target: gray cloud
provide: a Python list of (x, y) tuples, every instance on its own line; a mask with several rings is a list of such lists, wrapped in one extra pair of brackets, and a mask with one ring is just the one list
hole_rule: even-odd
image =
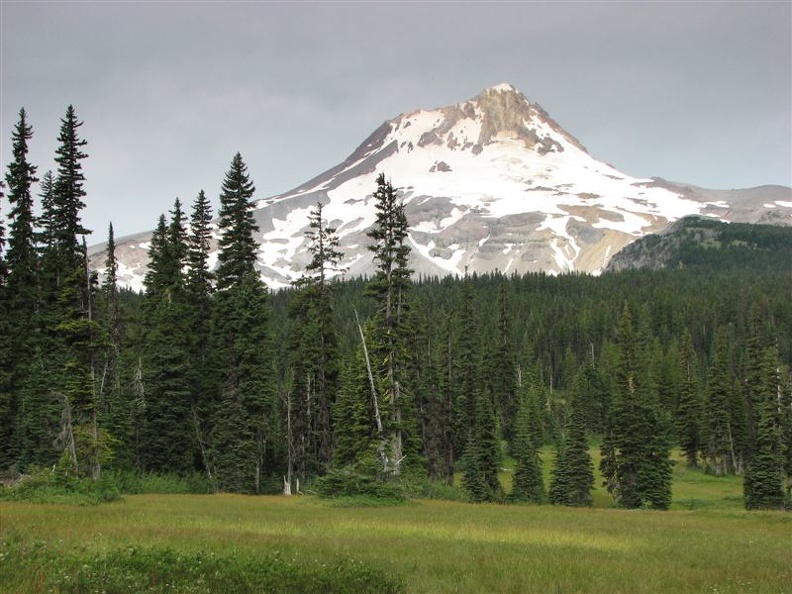
[(709, 187), (745, 187), (769, 183), (791, 185), (792, 7), (789, 2), (584, 2), (392, 3), (20, 2), (2, 1), (0, 70), (0, 148), (4, 170), (9, 157), (11, 131), (21, 106), (27, 109), (34, 128), (31, 157), (41, 173), (52, 167), (60, 118), (71, 102), (86, 125), (80, 130), (88, 141), (86, 222), (100, 241), (110, 219), (120, 234), (151, 228), (177, 195), (190, 204), (201, 187), (215, 197), (233, 153), (242, 151), (261, 197), (287, 191), (344, 159), (380, 123), (405, 111), (442, 106), (469, 98), (491, 84), (511, 82), (548, 112), (596, 156), (635, 176), (654, 175)]

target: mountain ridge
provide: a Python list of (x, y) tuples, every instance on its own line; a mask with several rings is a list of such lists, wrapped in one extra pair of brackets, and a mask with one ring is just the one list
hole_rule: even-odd
[[(716, 219), (758, 222), (773, 218), (776, 224), (792, 224), (792, 189), (771, 187), (737, 190), (710, 190), (654, 178), (635, 178), (591, 157), (579, 141), (511, 85), (503, 84), (488, 88), (472, 98), (446, 107), (408, 111), (380, 125), (342, 162), (284, 194), (255, 200), (254, 216), (260, 228), (258, 267), (270, 288), (284, 287), (300, 276), (307, 261), (305, 234), (310, 208), (321, 201), (329, 224), (337, 228), (348, 276), (366, 275), (373, 271), (366, 233), (374, 221), (373, 197), (376, 175), (383, 171), (399, 189), (410, 226), (411, 265), (417, 274), (440, 275), (498, 271), (509, 274), (543, 270), (550, 273), (577, 272), (601, 273), (615, 253), (639, 237), (658, 231), (686, 215), (705, 215)], [(140, 289), (145, 271), (146, 233), (116, 241), (121, 283)], [(93, 268), (104, 266), (100, 248), (91, 251)]]

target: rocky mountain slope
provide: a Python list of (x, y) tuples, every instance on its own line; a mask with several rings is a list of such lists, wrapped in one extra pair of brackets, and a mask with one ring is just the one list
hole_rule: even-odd
[[(615, 253), (638, 238), (657, 232), (685, 215), (703, 215), (726, 221), (765, 222), (792, 226), (792, 189), (774, 186), (743, 190), (715, 191), (653, 179), (636, 179), (592, 158), (578, 140), (561, 128), (547, 113), (510, 85), (497, 85), (471, 99), (448, 107), (408, 112), (382, 124), (344, 162), (285, 194), (259, 200), (254, 214), (261, 231), (258, 267), (270, 287), (284, 287), (299, 276), (307, 260), (305, 235), (310, 207), (322, 201), (327, 221), (338, 230), (348, 276), (363, 275), (373, 271), (366, 232), (374, 222), (375, 177), (382, 171), (400, 191), (410, 226), (413, 267), (418, 274), (441, 275), (498, 270), (507, 274), (534, 271), (599, 273)], [(147, 258), (149, 232), (117, 240), (120, 280), (129, 286), (141, 289)], [(101, 245), (91, 251), (93, 267), (101, 269), (105, 260)]]

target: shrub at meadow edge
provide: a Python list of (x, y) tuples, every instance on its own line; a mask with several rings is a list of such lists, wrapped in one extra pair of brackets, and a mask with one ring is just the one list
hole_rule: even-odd
[(129, 547), (86, 558), (75, 555), (58, 556), (42, 547), (25, 546), (19, 539), (10, 539), (2, 543), (0, 554), (6, 570), (15, 572), (34, 565), (43, 577), (48, 592), (62, 594), (87, 594), (97, 592), (108, 594), (254, 594), (276, 592), (287, 594), (398, 594), (405, 591), (402, 581), (362, 562), (349, 558), (340, 558), (325, 564), (304, 563), (295, 558), (286, 558), (280, 551), (261, 556), (219, 556), (205, 552), (184, 553), (165, 548), (147, 548)]

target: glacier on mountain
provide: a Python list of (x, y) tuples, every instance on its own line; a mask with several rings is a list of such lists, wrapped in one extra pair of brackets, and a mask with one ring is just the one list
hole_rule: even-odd
[[(287, 286), (301, 275), (308, 258), (305, 235), (310, 207), (321, 201), (328, 224), (337, 228), (348, 276), (364, 275), (373, 271), (366, 233), (375, 220), (373, 193), (377, 174), (384, 172), (401, 194), (410, 227), (411, 265), (418, 274), (437, 275), (492, 272), (521, 273), (540, 270), (555, 273), (575, 271), (598, 273), (618, 250), (643, 235), (659, 230), (683, 216), (697, 214), (730, 220), (732, 205), (728, 194), (627, 175), (589, 155), (579, 141), (561, 128), (541, 107), (530, 102), (511, 85), (501, 83), (468, 100), (448, 107), (405, 113), (381, 125), (344, 162), (285, 194), (258, 200), (254, 215), (260, 227), (258, 266), (266, 283), (274, 288)], [(127, 257), (137, 256), (137, 265), (127, 261), (118, 278), (134, 288), (140, 288), (145, 267), (140, 258), (146, 236), (125, 239), (131, 249), (121, 250)], [(741, 204), (740, 217), (754, 216), (764, 203), (773, 204), (777, 223), (792, 224), (792, 204), (788, 188), (750, 207)], [(100, 250), (92, 250), (97, 264)]]

